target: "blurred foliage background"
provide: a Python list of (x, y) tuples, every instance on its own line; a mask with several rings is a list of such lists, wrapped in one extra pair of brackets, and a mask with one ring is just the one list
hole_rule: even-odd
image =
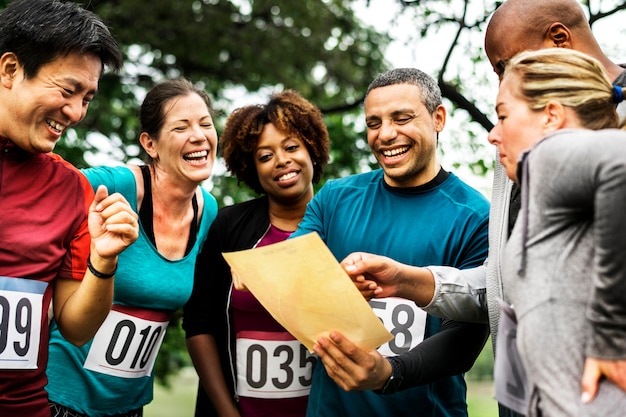
[[(91, 104), (85, 120), (64, 136), (54, 150), (79, 167), (136, 161), (139, 155), (137, 110), (147, 90), (160, 80), (183, 75), (206, 90), (213, 98), (218, 135), (226, 117), (242, 97), (249, 97), (248, 103), (264, 102), (271, 92), (289, 88), (296, 90), (321, 108), (328, 126), (332, 143), (331, 161), (323, 179), (339, 177), (375, 168), (365, 137), (362, 103), (366, 87), (376, 75), (392, 66), (385, 52), (392, 41), (404, 48), (407, 54), (419, 54), (418, 61), (431, 68), (428, 72), (439, 81), (453, 123), (443, 133), (439, 153), (456, 155), (448, 169), (464, 168), (476, 175), (486, 175), (493, 166), (493, 152), (485, 142), (486, 133), (491, 127), (493, 93), (497, 80), (487, 62), (482, 49), (482, 34), (489, 16), (501, 2), (485, 0), (381, 0), (397, 12), (390, 22), (372, 25), (361, 20), (355, 10), (371, 8), (379, 0), (118, 0), (90, 0), (82, 5), (101, 16), (118, 41), (125, 57), (125, 65), (120, 73), (103, 75), (98, 94)], [(167, 383), (167, 376), (188, 363), (179, 314), (171, 325), (157, 363), (156, 372), (160, 382)], [(220, 207), (254, 197), (246, 187), (241, 187), (219, 165), (207, 186), (218, 200)], [(593, 25), (626, 9), (626, 1), (581, 1)], [(438, 54), (416, 52), (427, 38)], [(10, 1), (0, 0), (0, 10)]]

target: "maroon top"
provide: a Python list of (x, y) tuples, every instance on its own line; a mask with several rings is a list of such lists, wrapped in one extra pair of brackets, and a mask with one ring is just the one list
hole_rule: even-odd
[[(234, 331), (239, 338), (243, 335), (253, 338), (263, 333), (258, 332), (271, 332), (276, 337), (283, 337), (288, 335), (287, 331), (279, 324), (249, 291), (239, 291), (233, 288), (231, 303)], [(239, 401), (241, 417), (261, 417), (265, 416), (280, 417), (305, 417), (308, 395), (289, 398), (270, 399), (264, 398), (256, 398), (240, 395)], [(271, 225), (269, 230), (255, 247), (260, 247), (286, 240), (291, 233), (283, 231)], [(257, 373), (258, 372), (260, 360), (258, 354), (252, 357), (252, 365)], [(251, 377), (257, 381), (264, 376), (257, 375)], [(287, 375), (279, 372), (279, 379), (283, 379)], [(278, 362), (282, 364), (286, 360), (279, 357)], [(276, 336), (278, 332), (287, 334), (286, 335)], [(238, 370), (238, 374), (246, 371)], [(268, 352), (269, 356), (272, 357), (272, 352)], [(237, 353), (241, 355), (242, 351)]]

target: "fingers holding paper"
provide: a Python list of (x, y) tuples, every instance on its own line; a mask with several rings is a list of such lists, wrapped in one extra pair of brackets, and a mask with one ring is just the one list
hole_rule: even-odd
[(382, 355), (375, 350), (365, 350), (358, 347), (339, 332), (333, 331), (326, 337), (320, 337), (314, 347), (315, 352), (321, 360), (328, 374), (340, 387), (346, 391), (380, 389), (391, 374), (391, 365)]
[(247, 287), (242, 281), (238, 274), (232, 268), (231, 270), (231, 274), (233, 285), (237, 290), (242, 291), (248, 291)]
[(428, 268), (407, 265), (384, 256), (360, 252), (356, 252), (349, 255), (341, 262), (341, 266), (351, 278), (363, 296), (368, 300), (372, 298), (399, 297), (411, 300), (422, 306), (428, 304), (432, 299), (435, 289), (435, 278)]
[(347, 256), (341, 263), (341, 265), (351, 278), (357, 287), (366, 299), (396, 296), (398, 293), (398, 287), (401, 282), (399, 263), (387, 257), (363, 252), (355, 252)]

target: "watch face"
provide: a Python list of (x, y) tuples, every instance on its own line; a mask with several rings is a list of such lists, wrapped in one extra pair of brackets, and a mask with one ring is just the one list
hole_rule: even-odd
[(404, 378), (400, 377), (396, 377), (392, 376), (386, 385), (387, 385), (385, 392), (388, 393), (392, 393), (396, 392), (399, 388)]
[(382, 394), (388, 394), (395, 393), (399, 388), (403, 380), (401, 373), (400, 368), (397, 362), (392, 359), (388, 359), (392, 367), (392, 372), (389, 378), (386, 382), (381, 391)]

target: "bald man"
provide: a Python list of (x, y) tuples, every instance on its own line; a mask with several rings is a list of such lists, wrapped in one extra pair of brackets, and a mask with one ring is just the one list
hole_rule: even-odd
[(501, 77), (507, 61), (516, 54), (524, 50), (535, 50), (552, 47), (556, 47), (574, 49), (594, 57), (602, 63), (610, 77), (615, 79), (619, 76), (623, 76), (624, 69), (610, 60), (601, 49), (591, 30), (585, 14), (580, 4), (573, 0), (507, 0), (493, 14), (486, 30), (485, 41), (485, 52), (496, 73)]
[[(397, 296), (413, 300), (431, 314), (461, 321), (489, 321), (495, 352), (500, 313), (500, 307), (497, 300), (503, 297), (500, 254), (512, 229), (519, 210), (519, 190), (508, 178), (500, 164), (496, 164), (492, 194), (489, 231), (489, 258), (484, 266), (468, 270), (437, 266), (432, 266), (421, 268), (404, 265), (387, 258), (369, 254), (359, 253), (348, 256), (341, 264), (352, 277), (366, 276), (368, 280), (358, 285), (366, 297), (384, 297)], [(501, 77), (507, 61), (520, 51), (556, 47), (574, 49), (591, 55), (602, 63), (615, 85), (626, 86), (626, 71), (623, 67), (612, 62), (601, 49), (593, 34), (580, 4), (574, 0), (507, 0), (495, 11), (490, 20), (485, 34), (485, 50), (496, 74)], [(583, 395), (588, 399), (593, 398), (597, 389), (598, 380), (604, 375), (626, 390), (626, 364), (598, 361), (586, 369), (583, 379)], [(346, 370), (346, 374), (356, 375), (365, 365), (368, 357), (349, 341), (341, 337), (334, 340), (339, 349), (324, 352), (337, 366)], [(520, 416), (515, 412), (500, 406), (500, 417)], [(626, 106), (623, 102), (618, 108), (622, 119), (626, 119)], [(381, 368), (369, 372), (390, 375), (389, 367)], [(352, 378), (349, 382), (354, 389), (359, 389), (359, 382)]]
[[(553, 47), (574, 49), (598, 59), (615, 85), (626, 86), (626, 69), (610, 60), (602, 50), (593, 34), (581, 5), (576, 0), (507, 0), (493, 14), (486, 30), (485, 39), (485, 52), (496, 74), (501, 78), (508, 60), (523, 50), (534, 50)], [(495, 341), (500, 317), (500, 309), (497, 300), (508, 290), (502, 285), (500, 256), (515, 222), (520, 206), (520, 196), (519, 187), (507, 178), (501, 164), (497, 163), (493, 186), (490, 216), (490, 249), (487, 264), (487, 301), (493, 340)], [(603, 374), (626, 391), (626, 379), (623, 375), (626, 371), (626, 363), (588, 359), (581, 384), (584, 398), (587, 401), (594, 397), (598, 387), (598, 381)], [(622, 119), (626, 119), (626, 105), (622, 104), (617, 109)], [(500, 416), (512, 416), (517, 415), (501, 408)]]

